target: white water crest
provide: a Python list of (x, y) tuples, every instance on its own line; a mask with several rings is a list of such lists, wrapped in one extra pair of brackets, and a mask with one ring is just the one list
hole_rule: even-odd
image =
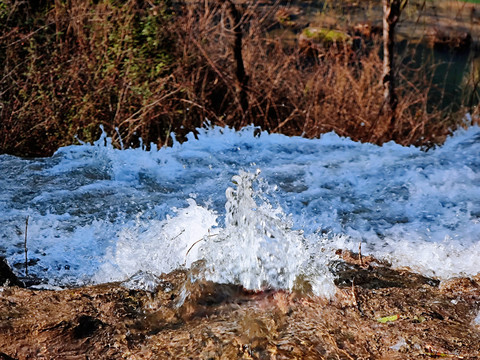
[(323, 135), (320, 139), (308, 139), (261, 132), (251, 126), (239, 131), (227, 128), (199, 129), (197, 135), (189, 134), (187, 142), (160, 149), (115, 149), (105, 133), (95, 144), (83, 144), (61, 148), (50, 158), (27, 159), (0, 154), (0, 256), (5, 256), (19, 276), (24, 274), (25, 218), (29, 218), (27, 243), (30, 274), (42, 284), (69, 286), (131, 279), (139, 287), (146, 286), (141, 278), (153, 279), (162, 273), (189, 266), (196, 260), (205, 259), (207, 276), (216, 281), (238, 283), (250, 288), (291, 288), (299, 276), (308, 278), (317, 294), (331, 295), (333, 289), (331, 274), (326, 270), (336, 248), (356, 250), (361, 241), (363, 252), (390, 261), (395, 266), (408, 266), (415, 271), (439, 278), (474, 275), (480, 271), (480, 127), (473, 126), (466, 130), (459, 130), (441, 146), (427, 151), (391, 143), (380, 146), (358, 143), (331, 133)]
[(226, 212), (225, 227), (219, 230), (216, 235), (207, 237), (201, 246), (200, 258), (206, 260), (208, 278), (216, 282), (241, 284), (248, 289), (260, 289), (270, 287), (288, 289), (293, 289), (296, 281), (301, 278), (306, 279), (312, 283), (313, 290), (328, 296), (334, 294), (333, 278), (327, 269), (327, 256), (320, 256), (310, 253), (311, 248), (317, 250), (317, 246), (308, 247), (307, 241), (300, 230), (293, 230), (292, 220), (286, 216), (280, 207), (275, 208), (265, 199), (261, 197), (262, 193), (253, 189), (254, 182), (259, 173), (254, 174), (240, 171), (239, 175), (233, 177), (233, 181), (236, 187), (227, 189), (226, 194), (227, 202), (225, 207)]

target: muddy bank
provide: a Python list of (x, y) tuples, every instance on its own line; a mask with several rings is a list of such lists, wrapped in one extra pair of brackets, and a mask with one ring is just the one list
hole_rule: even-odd
[[(168, 358), (227, 359), (414, 359), (442, 357), (462, 359), (477, 359), (480, 352), (480, 324), (475, 321), (480, 307), (480, 278), (452, 280), (444, 283), (405, 271), (394, 270), (369, 258), (360, 260), (353, 254), (344, 254), (343, 259), (332, 265), (339, 289), (337, 297), (329, 301), (303, 293), (308, 286), (295, 293), (279, 291), (249, 292), (239, 287), (205, 282), (189, 283), (185, 272), (178, 271), (164, 276), (155, 293), (125, 289), (118, 284), (111, 284), (59, 291), (43, 291), (9, 287), (0, 288), (0, 359), (30, 359), (34, 358), (65, 359), (164, 359)], [(191, 294), (184, 302), (182, 295), (186, 288)]]
[[(409, 2), (407, 6), (402, 13), (396, 31), (399, 39), (406, 39), (413, 42), (420, 42), (426, 40), (427, 43), (432, 41), (432, 36), (438, 33), (454, 40), (467, 34), (477, 46), (480, 36), (480, 4), (447, 0), (438, 0), (433, 3), (413, 0)], [(348, 31), (359, 26), (368, 26), (381, 36), (383, 13), (382, 2), (378, 0), (359, 1), (326, 2), (320, 1), (296, 1), (285, 3), (280, 6), (276, 16), (282, 30), (275, 33), (289, 38), (288, 30), (297, 32), (309, 26)]]

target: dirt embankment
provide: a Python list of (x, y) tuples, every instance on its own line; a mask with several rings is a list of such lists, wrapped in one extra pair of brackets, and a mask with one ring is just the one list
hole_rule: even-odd
[[(394, 270), (367, 258), (361, 264), (356, 255), (343, 254), (343, 259), (332, 265), (332, 271), (336, 274), (339, 290), (336, 298), (330, 301), (318, 297), (281, 291), (249, 292), (235, 286), (204, 282), (188, 283), (188, 273), (178, 271), (164, 276), (155, 294), (125, 289), (117, 284), (112, 284), (59, 291), (42, 291), (10, 287), (0, 288), (0, 359), (171, 359), (428, 359), (433, 358), (478, 359), (480, 355), (480, 325), (476, 319), (480, 306), (480, 278), (452, 280), (444, 283), (405, 271)], [(186, 288), (191, 295), (182, 303), (181, 299)]]

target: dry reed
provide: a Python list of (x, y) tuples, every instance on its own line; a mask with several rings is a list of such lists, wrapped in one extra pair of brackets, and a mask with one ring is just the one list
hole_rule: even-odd
[[(416, 80), (399, 70), (399, 102), (394, 130), (389, 128), (382, 101), (380, 44), (377, 39), (358, 38), (356, 48), (346, 44), (308, 49), (297, 44), (287, 46), (281, 39), (270, 36), (267, 30), (279, 25), (275, 15), (279, 7), (277, 3), (265, 6), (257, 2), (242, 5), (223, 1), (178, 3), (174, 6), (162, 0), (145, 3), (131, 0), (120, 2), (103, 1), (87, 2), (76, 0), (65, 2), (51, 0), (43, 2), (40, 8), (14, 1), (6, 1), (0, 15), (4, 23), (0, 29), (0, 59), (4, 64), (0, 77), (0, 151), (25, 156), (49, 155), (59, 147), (74, 142), (75, 135), (86, 141), (93, 141), (100, 132), (100, 123), (113, 136), (114, 144), (120, 147), (119, 135), (127, 146), (138, 146), (141, 137), (146, 144), (167, 145), (173, 131), (181, 141), (183, 135), (200, 127), (208, 120), (212, 124), (239, 128), (252, 123), (267, 131), (315, 138), (326, 132), (333, 131), (356, 140), (377, 143), (394, 140), (401, 144), (427, 146), (442, 142), (446, 135), (463, 123), (461, 112), (447, 112), (429, 105), (428, 88), (434, 85), (420, 68)], [(238, 44), (239, 32), (241, 36), (241, 55), (246, 75), (240, 80), (238, 76)], [(236, 21), (229, 14), (229, 4), (234, 4), (240, 17)]]

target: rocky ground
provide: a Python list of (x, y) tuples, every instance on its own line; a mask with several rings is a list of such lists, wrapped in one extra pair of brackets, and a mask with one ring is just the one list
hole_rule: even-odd
[[(356, 254), (343, 253), (340, 260), (331, 265), (337, 279), (338, 293), (335, 299), (327, 300), (308, 294), (308, 285), (294, 293), (279, 291), (250, 292), (232, 285), (223, 285), (206, 282), (189, 283), (187, 272), (179, 271), (164, 276), (155, 293), (125, 289), (117, 283), (58, 291), (34, 290), (15, 287), (0, 287), (0, 359), (282, 359), (428, 359), (433, 358), (478, 359), (480, 355), (480, 321), (476, 318), (480, 308), (480, 276), (473, 279), (456, 279), (441, 283), (405, 270), (394, 270), (369, 258), (359, 259)], [(186, 290), (190, 295), (182, 302)]]

